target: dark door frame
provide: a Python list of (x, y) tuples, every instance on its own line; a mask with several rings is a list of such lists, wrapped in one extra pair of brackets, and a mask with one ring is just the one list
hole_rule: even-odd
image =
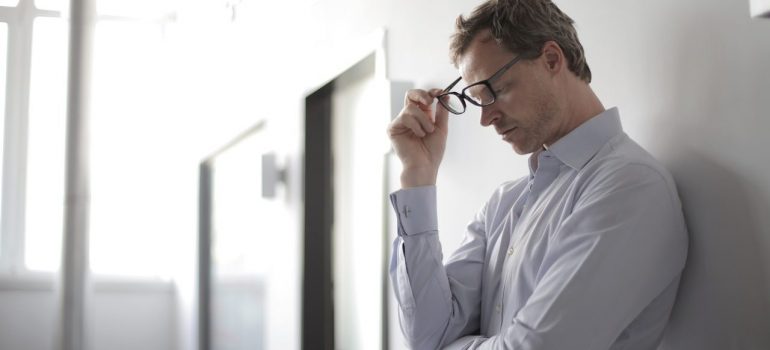
[(305, 108), (304, 190), (304, 251), (302, 297), (302, 349), (334, 349), (334, 324), (332, 246), (332, 226), (334, 217), (332, 139), (332, 97), (334, 89), (333, 82), (330, 82), (305, 98)]

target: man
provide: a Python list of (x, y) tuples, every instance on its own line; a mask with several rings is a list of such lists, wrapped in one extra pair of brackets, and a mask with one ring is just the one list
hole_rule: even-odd
[[(402, 332), (413, 349), (507, 349), (546, 350), (656, 349), (673, 306), (687, 251), (687, 234), (678, 197), (670, 174), (622, 131), (617, 108), (605, 109), (589, 85), (592, 77), (570, 18), (548, 0), (488, 0), (467, 18), (459, 17), (451, 45), (451, 56), (461, 75), (447, 89), (411, 90), (406, 94), (405, 106), (387, 130), (402, 165), (401, 189), (390, 196), (398, 218), (398, 238), (394, 241), (390, 275), (398, 302)], [(435, 182), (446, 144), (448, 113), (460, 114), (473, 105), (481, 107), (481, 125), (493, 127), (518, 154), (529, 154), (530, 175), (501, 185), (468, 225), (462, 244), (444, 264), (437, 231)]]

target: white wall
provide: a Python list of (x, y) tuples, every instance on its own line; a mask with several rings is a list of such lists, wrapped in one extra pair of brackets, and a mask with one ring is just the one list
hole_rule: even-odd
[[(175, 348), (174, 325), (174, 294), (170, 284), (164, 285), (152, 283), (136, 283), (129, 285), (122, 283), (99, 283), (90, 298), (89, 326), (87, 342), (91, 349), (141, 349), (164, 350)], [(15, 283), (4, 281), (3, 288), (0, 292), (0, 350), (52, 350), (58, 348), (56, 341), (59, 307), (58, 297), (50, 283), (35, 284)]]
[(57, 301), (53, 292), (27, 289), (21, 290), (9, 289), (0, 291), (0, 342), (0, 349), (14, 350), (53, 349), (56, 327)]

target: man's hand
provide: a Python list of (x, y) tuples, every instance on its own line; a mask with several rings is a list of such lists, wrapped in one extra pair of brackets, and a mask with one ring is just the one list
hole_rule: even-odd
[(428, 91), (413, 88), (406, 93), (404, 107), (398, 116), (393, 120), (388, 129), (388, 133), (394, 148), (403, 165), (403, 171), (401, 175), (401, 183), (403, 188), (431, 185), (435, 185), (438, 169), (444, 154), (448, 131), (448, 112), (444, 107), (437, 103), (434, 112), (433, 103), (435, 98), (443, 92), (439, 89), (432, 89)]

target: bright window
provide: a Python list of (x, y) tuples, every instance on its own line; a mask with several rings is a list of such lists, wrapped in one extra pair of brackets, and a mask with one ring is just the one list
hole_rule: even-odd
[(156, 276), (166, 277), (172, 274), (175, 246), (180, 240), (181, 225), (189, 221), (187, 208), (180, 206), (179, 198), (185, 198), (191, 189), (178, 181), (195, 170), (180, 164), (180, 151), (173, 140), (185, 127), (175, 123), (172, 112), (165, 109), (171, 89), (167, 88), (166, 49), (164, 42), (164, 25), (159, 23), (126, 21), (101, 21), (96, 26), (93, 65), (90, 160), (91, 168), (91, 200), (90, 211), (91, 267), (93, 272), (101, 274)]
[(0, 0), (0, 6), (2, 6), (15, 7), (18, 3), (19, 0)]
[(61, 11), (68, 4), (69, 0), (34, 0), (34, 4), (36, 8), (44, 10), (48, 10)]
[(26, 186), (25, 257), (27, 268), (34, 270), (56, 270), (60, 263), (61, 239), (63, 231), (65, 158), (67, 55), (67, 31), (66, 22), (59, 18), (40, 17), (34, 20), (31, 69), (30, 104), (28, 123), (27, 169)]
[[(90, 264), (93, 272), (100, 274), (146, 276), (170, 276), (176, 260), (170, 254), (178, 244), (181, 232), (194, 232), (193, 210), (179, 205), (180, 198), (187, 198), (191, 187), (178, 179), (188, 175), (195, 177), (195, 168), (190, 169), (178, 155), (181, 151), (171, 140), (181, 127), (167, 107), (169, 99), (167, 45), (163, 38), (169, 27), (167, 11), (172, 1), (131, 1), (97, 0), (97, 7), (117, 17), (99, 17), (95, 28), (91, 71), (89, 135), (90, 196), (89, 211)], [(29, 96), (29, 108), (14, 116), (26, 121), (26, 127), (13, 132), (13, 148), (21, 153), (4, 172), (12, 181), (13, 195), (3, 204), (21, 207), (23, 215), (9, 215), (12, 225), (0, 237), (4, 243), (11, 242), (3, 251), (13, 253), (0, 259), (0, 267), (5, 266), (11, 270), (57, 271), (60, 264), (64, 228), (68, 33), (68, 22), (56, 14), (69, 3), (63, 0), (34, 0), (35, 9), (11, 13), (25, 15), (31, 22), (19, 21), (21, 42), (30, 43), (31, 50), (15, 69), (20, 69), (21, 81), (9, 82), (24, 87), (24, 67), (29, 66), (29, 90), (9, 90), (16, 101)], [(0, 21), (0, 72), (5, 74), (8, 26)], [(7, 49), (23, 52), (24, 44)], [(3, 84), (0, 94), (5, 97)]]

